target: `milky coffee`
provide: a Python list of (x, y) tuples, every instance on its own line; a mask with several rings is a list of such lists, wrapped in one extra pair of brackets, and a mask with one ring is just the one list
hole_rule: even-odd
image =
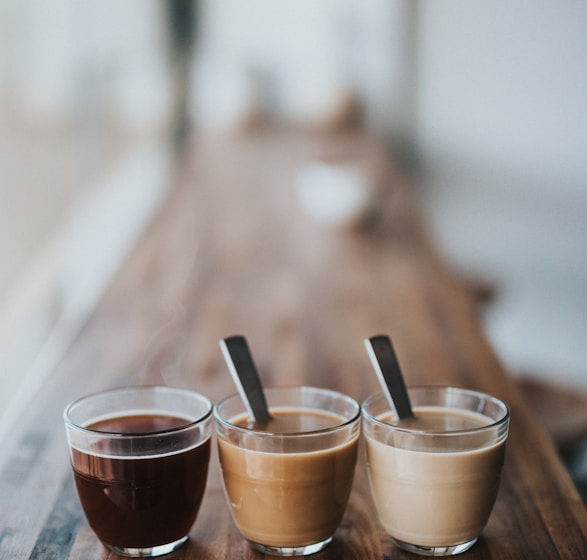
[[(427, 437), (425, 445), (415, 437), (393, 430), (383, 437), (380, 432), (375, 438), (372, 430), (366, 430), (366, 446), (372, 492), (381, 522), (386, 531), (397, 540), (426, 547), (450, 546), (476, 539), (485, 526), (496, 499), (504, 457), (505, 437), (498, 440), (496, 428), (455, 437)], [(480, 413), (439, 407), (414, 407), (415, 420), (395, 422), (401, 430), (432, 432), (452, 432), (475, 429), (494, 424), (492, 419)], [(395, 423), (389, 413), (376, 418), (384, 422)]]
[(341, 520), (351, 491), (357, 455), (358, 430), (354, 435), (326, 448), (317, 440), (314, 449), (308, 448), (309, 438), (297, 437), (295, 433), (316, 431), (339, 425), (346, 419), (325, 411), (290, 408), (272, 411), (274, 422), (261, 426), (250, 424), (246, 415), (231, 419), (231, 423), (260, 431), (284, 433), (288, 435), (266, 438), (274, 442), (269, 445), (265, 442), (263, 451), (245, 447), (237, 432), (217, 438), (226, 494), (233, 517), (243, 535), (252, 542), (275, 547), (300, 547), (331, 538)]

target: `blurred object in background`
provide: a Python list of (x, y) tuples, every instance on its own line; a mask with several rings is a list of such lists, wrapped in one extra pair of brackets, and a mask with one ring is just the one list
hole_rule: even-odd
[(317, 159), (309, 161), (299, 169), (294, 183), (295, 197), (302, 214), (311, 221), (327, 228), (353, 230), (364, 228), (377, 218), (377, 207), (381, 203), (383, 184), (381, 163), (372, 153), (363, 153), (358, 149), (351, 146), (337, 153), (325, 154)]
[(488, 335), (511, 372), (534, 370), (536, 376), (549, 378), (554, 370), (559, 383), (587, 388), (587, 351), (583, 340), (587, 327), (587, 162), (587, 110), (587, 59), (576, 55), (587, 49), (587, 5), (577, 2), (558, 4), (541, 0), (529, 7), (504, 1), (475, 3), (457, 0), (448, 3), (359, 1), (291, 2), (212, 0), (202, 3), (202, 34), (194, 61), (193, 116), (205, 129), (228, 130), (262, 120), (331, 130), (357, 119), (372, 132), (384, 138), (398, 157), (415, 171), (425, 212), (442, 252), (460, 274), (494, 286), (491, 304), (484, 307)]
[[(170, 138), (181, 142), (191, 130), (230, 134), (258, 125), (300, 126), (328, 132), (359, 125), (381, 138), (414, 173), (431, 230), (446, 257), (462, 275), (492, 286), (492, 300), (483, 308), (487, 332), (501, 358), (512, 372), (528, 371), (566, 385), (587, 389), (587, 351), (583, 340), (587, 327), (587, 110), (587, 58), (587, 4), (576, 1), (561, 3), (538, 0), (530, 5), (500, 1), (470, 3), (465, 0), (437, 3), (414, 0), (247, 0), (125, 0), (0, 1), (0, 252), (0, 382), (10, 385), (7, 399), (31, 369), (67, 309), (74, 309), (61, 342), (52, 346), (41, 370), (49, 372), (60, 351), (91, 312), (92, 305), (163, 198), (172, 167)], [(357, 218), (364, 203), (356, 203)]]
[(165, 12), (163, 24), (167, 30), (167, 41), (169, 52), (169, 80), (172, 91), (171, 113), (171, 123), (173, 140), (180, 143), (186, 138), (190, 130), (191, 121), (190, 114), (191, 72), (192, 59), (195, 51), (198, 35), (199, 16), (198, 3), (194, 0), (168, 0), (164, 5)]
[(587, 504), (587, 391), (561, 387), (559, 382), (550, 382), (537, 379), (534, 373), (528, 377), (520, 376), (519, 385), (531, 408), (551, 438), (585, 503)]
[(410, 113), (406, 108), (413, 97), (407, 92), (411, 85), (406, 76), (412, 66), (407, 45), (411, 23), (412, 4), (404, 2), (342, 0), (273, 2), (269, 0), (250, 0), (245, 3), (234, 0), (206, 0), (201, 3), (201, 31), (193, 69), (194, 81), (192, 108), (195, 121), (208, 130), (226, 130), (254, 120), (262, 122), (268, 120), (281, 124), (319, 128), (331, 128), (356, 122), (360, 113), (368, 127), (382, 134), (398, 135)]

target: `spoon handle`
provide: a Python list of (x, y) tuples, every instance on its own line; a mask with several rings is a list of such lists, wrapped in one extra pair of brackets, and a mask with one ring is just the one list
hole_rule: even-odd
[(250, 352), (246, 339), (242, 336), (237, 335), (220, 340), (220, 345), (222, 352), (231, 374), (250, 415), (258, 422), (268, 422), (271, 418), (259, 376)]
[(413, 416), (413, 412), (395, 351), (389, 337), (385, 335), (379, 335), (365, 339), (364, 343), (374, 369), (380, 381), (381, 386), (386, 393), (388, 401), (393, 404), (399, 420)]

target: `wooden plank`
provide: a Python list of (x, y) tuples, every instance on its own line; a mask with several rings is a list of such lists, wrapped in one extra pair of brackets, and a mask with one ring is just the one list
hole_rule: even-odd
[[(337, 388), (361, 400), (377, 389), (377, 381), (363, 346), (363, 338), (383, 332), (392, 336), (408, 384), (428, 383), (453, 384), (484, 390), (504, 398), (512, 410), (512, 424), (503, 481), (496, 507), (482, 538), (466, 557), (492, 560), (587, 557), (587, 512), (548, 439), (486, 341), (470, 293), (440, 260), (420, 218), (412, 191), (377, 144), (359, 133), (333, 137), (266, 131), (239, 137), (196, 138), (178, 163), (174, 187), (159, 214), (103, 298), (99, 308), (5, 446), (5, 460), (0, 461), (0, 557), (23, 559), (43, 556), (75, 559), (112, 558), (93, 536), (73, 498), (61, 412), (68, 401), (88, 392), (120, 385), (154, 383), (186, 387), (206, 393), (214, 401), (236, 391), (218, 346), (218, 339), (235, 334), (246, 334), (265, 385), (302, 383)], [(293, 196), (293, 183), (298, 166), (327, 150), (366, 150), (378, 160), (387, 190), (379, 220), (363, 231), (332, 231), (315, 226), (300, 214)], [(314, 559), (399, 559), (415, 557), (396, 548), (378, 525), (369, 490), (364, 458), (361, 454), (349, 507), (332, 544)], [(177, 560), (258, 558), (238, 533), (224, 500), (217, 456), (213, 452), (209, 481), (199, 517), (187, 545), (169, 557)]]

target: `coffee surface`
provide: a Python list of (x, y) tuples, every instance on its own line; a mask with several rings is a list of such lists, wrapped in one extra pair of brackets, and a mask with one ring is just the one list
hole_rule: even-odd
[(266, 422), (259, 422), (252, 420), (247, 416), (234, 420), (233, 423), (239, 426), (257, 430), (283, 434), (290, 434), (316, 431), (331, 428), (341, 424), (344, 420), (340, 417), (336, 415), (321, 411), (304, 411), (287, 409), (272, 411), (272, 418)]
[(418, 407), (414, 416), (406, 419), (398, 420), (391, 415), (381, 417), (380, 419), (403, 429), (428, 432), (450, 432), (477, 429), (494, 423), (490, 418), (480, 413), (465, 411), (457, 409), (449, 409), (441, 407)]
[[(96, 444), (95, 453), (88, 453), (72, 447), (72, 463), (75, 481), (81, 503), (91, 527), (103, 542), (119, 547), (146, 548), (171, 543), (187, 535), (196, 518), (206, 483), (210, 453), (210, 438), (200, 442), (190, 442), (186, 433), (185, 451), (166, 455), (132, 456), (132, 440), (115, 441), (115, 452), (121, 456), (108, 456), (112, 441), (104, 439)], [(139, 415), (113, 418), (89, 425), (94, 429), (130, 434), (167, 430), (187, 424), (184, 418), (165, 415)]]
[(189, 424), (189, 420), (181, 417), (162, 414), (139, 414), (141, 415), (118, 416), (113, 418), (109, 418), (94, 422), (85, 427), (89, 429), (111, 433), (132, 434), (142, 434), (169, 430), (182, 427)]

